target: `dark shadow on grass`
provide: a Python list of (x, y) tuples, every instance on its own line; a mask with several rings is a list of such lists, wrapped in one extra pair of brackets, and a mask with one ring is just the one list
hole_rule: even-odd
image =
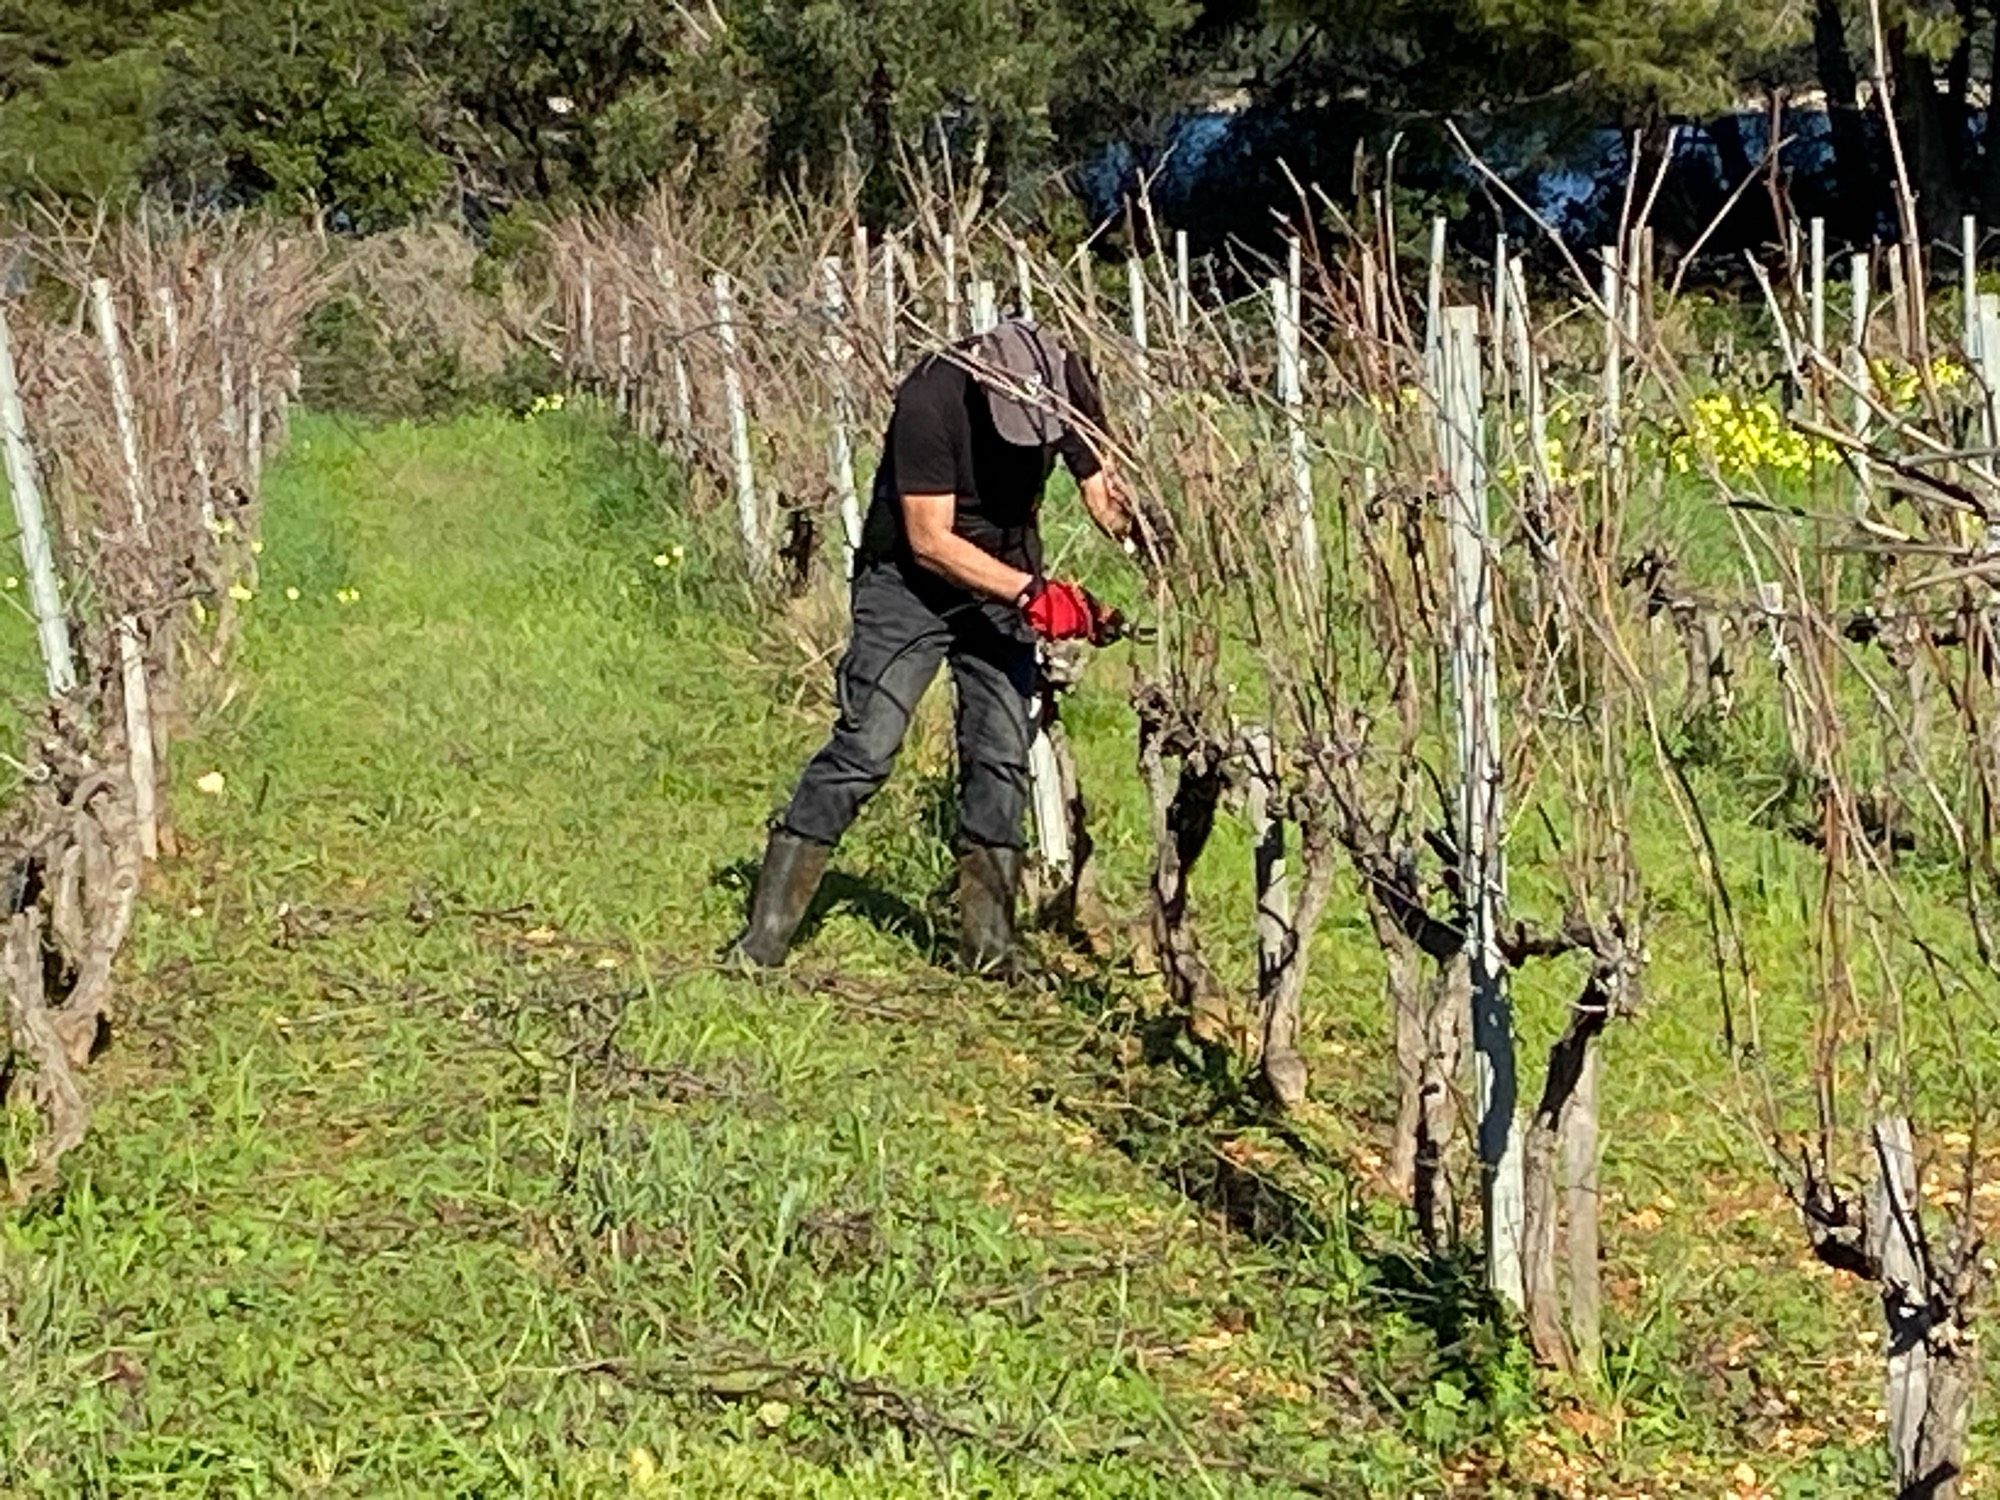
[(1062, 1008), (1088, 1027), (1068, 1078), (1035, 1091), (1045, 1102), (1088, 1125), (1101, 1139), (1237, 1234), (1267, 1250), (1314, 1256), (1330, 1247), (1355, 1278), (1360, 1303), (1398, 1314), (1431, 1336), (1435, 1374), (1450, 1374), (1459, 1387), (1482, 1401), (1503, 1391), (1522, 1348), (1511, 1322), (1485, 1285), (1483, 1258), (1476, 1241), (1458, 1239), (1433, 1252), (1422, 1245), (1411, 1222), (1399, 1232), (1378, 1207), (1372, 1214), (1350, 1169), (1294, 1129), (1231, 1048), (1195, 1040), (1180, 1015), (1134, 1004), (1135, 976), (1113, 964), (1103, 965), (1060, 986)]
[(1388, 1243), (1377, 1238), (1365, 1259), (1371, 1273), (1371, 1299), (1386, 1308), (1394, 1308), (1433, 1336), (1441, 1365), (1465, 1377), (1472, 1391), (1485, 1396), (1497, 1361), (1504, 1358), (1507, 1320), (1495, 1295), (1486, 1287), (1483, 1255), (1478, 1244), (1467, 1238), (1432, 1254), (1412, 1244)]
[(1090, 1024), (1086, 1042), (1074, 1053), (1079, 1072), (1066, 1082), (1083, 1087), (1079, 1094), (1052, 1087), (1036, 1091), (1056, 1108), (1085, 1122), (1119, 1152), (1159, 1177), (1196, 1206), (1219, 1217), (1232, 1230), (1264, 1246), (1313, 1245), (1348, 1236), (1351, 1227), (1321, 1204), (1229, 1151), (1230, 1142), (1249, 1128), (1270, 1126), (1228, 1048), (1196, 1041), (1179, 1015), (1135, 1009), (1131, 1003), (1131, 977), (1104, 963), (1059, 985), (1058, 997), (1065, 1010)]

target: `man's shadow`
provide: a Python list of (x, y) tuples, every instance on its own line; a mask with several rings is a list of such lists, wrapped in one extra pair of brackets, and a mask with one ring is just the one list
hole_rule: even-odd
[[(835, 868), (827, 871), (794, 939), (794, 950), (810, 941), (832, 914), (843, 911), (855, 914), (880, 931), (910, 944), (927, 962), (940, 962), (945, 951), (939, 925), (930, 912), (870, 879)], [(742, 919), (747, 922), (749, 903), (760, 868), (756, 860), (741, 859), (719, 869), (712, 880), (716, 886), (738, 892), (743, 902)]]

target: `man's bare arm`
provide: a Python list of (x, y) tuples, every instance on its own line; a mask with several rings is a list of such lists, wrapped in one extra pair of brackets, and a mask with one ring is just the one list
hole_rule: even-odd
[(954, 533), (956, 498), (951, 494), (903, 495), (902, 505), (907, 537), (915, 560), (926, 569), (975, 592), (1009, 603), (1017, 601), (1033, 582), (1033, 576), (1009, 565)]

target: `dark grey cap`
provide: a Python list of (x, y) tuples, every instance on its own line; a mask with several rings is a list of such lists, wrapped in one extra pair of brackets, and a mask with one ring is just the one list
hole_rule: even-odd
[(1056, 442), (1066, 429), (1064, 414), (1070, 407), (1066, 349), (1036, 323), (1012, 318), (997, 325), (976, 342), (972, 369), (986, 391), (996, 432), (1011, 445), (1042, 448)]

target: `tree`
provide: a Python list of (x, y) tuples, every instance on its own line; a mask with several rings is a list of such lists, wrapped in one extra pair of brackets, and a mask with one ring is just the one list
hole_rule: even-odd
[(1737, 108), (1746, 83), (1781, 55), (1801, 45), (1806, 34), (1794, 7), (1763, 0), (1731, 5), (1679, 0), (1663, 5), (1642, 0), (1473, 0), (1472, 10), (1482, 24), (1506, 41), (1511, 57), (1533, 61), (1534, 72), (1550, 87), (1569, 87), (1595, 111), (1633, 126), (1668, 116), (1708, 116)]
[(0, 203), (19, 202), (49, 193), (66, 199), (95, 200), (127, 191), (136, 180), (150, 149), (149, 121), (162, 79), (158, 59), (142, 48), (79, 61), (29, 80), (0, 100)]
[(1811, 30), (1811, 66), (1827, 103), (1838, 187), (1829, 208), (1853, 221), (1853, 205), (1869, 204), (1869, 221), (1849, 224), (1852, 235), (1873, 234), (1874, 209), (1895, 168), (1867, 114), (1880, 106), (1863, 82), (1882, 72), (1890, 86), (1897, 135), (1926, 236), (1950, 235), (1960, 215), (1971, 210), (2000, 216), (2000, 121), (1993, 89), (1994, 59), (2000, 55), (2000, 4), (1979, 0), (1887, 0), (1883, 7), (1882, 57), (1877, 59), (1870, 8), (1859, 0), (1814, 0)]
[(756, 149), (760, 132), (753, 121), (746, 133), (742, 49), (733, 29), (713, 15), (632, 0), (426, 0), (424, 62), (438, 85), (443, 107), (437, 131), (472, 194), (488, 199), (603, 197), (633, 192), (691, 155), (714, 167), (732, 149)]
[(166, 50), (170, 81), (162, 95), (149, 179), (178, 197), (235, 204), (271, 199), (290, 207), (311, 207), (337, 228), (365, 231), (398, 222), (437, 204), (450, 176), (448, 163), (424, 129), (429, 86), (420, 69), (409, 68), (415, 20), (404, 0), (294, 0), (275, 6), (257, 0), (233, 0), (177, 29)]
[[(1874, 42), (1859, 0), (1315, 0), (876, 0), (713, 0), (699, 7), (607, 0), (0, 0), (0, 194), (93, 197), (142, 182), (179, 199), (309, 205), (338, 228), (372, 229), (455, 199), (478, 213), (520, 202), (617, 201), (684, 169), (736, 191), (824, 185), (860, 165), (874, 215), (901, 215), (895, 166), (917, 141), (979, 151), (996, 189), (1030, 186), (1124, 146), (1134, 162), (1156, 161), (1182, 117), (1227, 101), (1237, 123), (1195, 200), (1168, 211), (1209, 238), (1268, 229), (1270, 208), (1293, 200), (1291, 173), (1333, 189), (1349, 179), (1355, 147), (1401, 139), (1399, 180), (1449, 186), (1446, 118), (1511, 154), (1518, 170), (1563, 160), (1573, 144), (1611, 125), (1658, 152), (1670, 123), (1708, 119), (1733, 182), (1757, 165), (1731, 127), (1746, 105), (1819, 84), (1827, 101), (1837, 188), (1812, 206), (1852, 238), (1873, 234), (1889, 177), (1880, 131), (1868, 122)], [(1940, 233), (1966, 207), (2000, 217), (1991, 56), (2000, 44), (2000, 0), (1887, 0), (1885, 50), (1900, 135), (1929, 230)], [(1713, 211), (1697, 193), (1682, 217)]]
[(187, 0), (97, 0), (86, 5), (65, 0), (0, 0), (0, 203), (45, 194), (94, 199), (130, 188), (149, 148), (150, 120), (162, 78), (152, 36)]
[(1187, 96), (1175, 86), (1174, 47), (1195, 18), (1188, 0), (992, 0), (980, 5), (944, 0), (890, 0), (864, 8), (817, 0), (747, 0), (730, 13), (753, 63), (758, 101), (770, 123), (769, 164), (774, 175), (826, 176), (851, 146), (866, 164), (888, 167), (899, 143), (918, 140), (935, 127), (981, 141), (1000, 188), (1045, 166), (1072, 161), (1091, 147), (1170, 114)]
[(0, 100), (31, 90), (63, 68), (141, 49), (163, 19), (189, 7), (191, 0), (0, 0)]

